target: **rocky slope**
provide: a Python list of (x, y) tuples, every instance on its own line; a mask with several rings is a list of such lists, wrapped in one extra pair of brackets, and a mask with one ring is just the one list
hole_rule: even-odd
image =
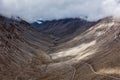
[[(105, 18), (98, 21), (94, 23), (94, 21), (91, 26), (89, 24), (89, 27), (84, 30), (80, 28), (76, 30), (72, 33), (69, 35), (76, 35), (73, 37), (68, 36), (69, 34), (64, 37), (60, 38), (61, 40), (62, 38), (62, 43), (56, 43), (55, 45), (55, 39), (58, 39), (57, 35), (52, 35), (53, 36), (44, 34), (31, 28), (30, 24), (22, 20), (18, 21), (11, 19), (6, 18), (1, 16), (0, 19), (0, 80), (120, 80), (120, 48), (120, 20), (119, 18), (111, 17)], [(72, 24), (77, 24), (70, 21), (68, 21), (66, 25), (69, 23)], [(69, 27), (67, 31), (72, 30)], [(65, 42), (66, 38), (70, 39), (66, 41)], [(53, 27), (52, 30), (54, 29)]]
[[(0, 80), (28, 80), (34, 75), (34, 70), (38, 68), (33, 68), (38, 65), (42, 65), (48, 63), (52, 62), (51, 61), (50, 57), (46, 54), (49, 49), (48, 45), (49, 46), (53, 45), (50, 40), (49, 37), (46, 36), (46, 38), (42, 37), (46, 35), (43, 35), (43, 34), (39, 32), (39, 33), (33, 30), (28, 23), (22, 20), (20, 21), (18, 21), (0, 16)], [(35, 73), (36, 75), (37, 73), (37, 72)]]
[[(58, 63), (63, 63), (63, 62), (70, 65), (74, 68), (71, 75), (72, 79), (70, 79), (71, 80), (120, 80), (120, 75), (119, 71), (120, 65), (119, 66), (120, 60), (120, 23), (120, 19), (113, 17), (109, 17), (98, 21), (98, 23), (97, 24), (93, 26), (89, 29), (73, 39), (54, 48), (58, 51), (52, 54), (49, 55), (51, 55), (53, 60)], [(69, 80), (69, 79), (63, 79), (65, 80)], [(51, 80), (55, 80), (54, 78)]]

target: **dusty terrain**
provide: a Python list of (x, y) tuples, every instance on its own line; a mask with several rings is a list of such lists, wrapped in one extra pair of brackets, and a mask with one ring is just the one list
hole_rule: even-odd
[[(120, 80), (120, 20), (119, 18), (111, 17), (105, 18), (98, 21), (92, 25), (88, 28), (78, 34), (80, 30), (79, 29), (72, 34), (71, 33), (72, 38), (68, 38), (71, 40), (66, 41), (66, 38), (62, 38), (62, 43), (58, 40), (55, 45), (55, 39), (49, 35), (47, 35), (33, 29), (30, 24), (22, 20), (18, 21), (6, 18), (1, 16), (0, 19), (0, 80)], [(59, 37), (54, 37), (54, 38), (58, 38)], [(67, 36), (65, 37), (69, 37), (71, 36)]]

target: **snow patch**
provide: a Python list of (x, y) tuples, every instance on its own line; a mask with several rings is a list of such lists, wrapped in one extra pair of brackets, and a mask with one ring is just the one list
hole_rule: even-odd
[(42, 24), (42, 22), (41, 21), (37, 21), (38, 24)]

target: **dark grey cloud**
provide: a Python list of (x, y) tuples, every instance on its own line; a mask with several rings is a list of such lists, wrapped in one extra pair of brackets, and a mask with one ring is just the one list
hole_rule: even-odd
[(0, 14), (2, 14), (9, 17), (12, 16), (19, 16), (28, 21), (34, 21), (40, 19), (46, 20), (57, 19), (73, 17), (73, 18), (75, 17), (88, 16), (88, 19), (91, 20), (96, 20), (104, 17), (113, 15), (115, 16), (119, 16), (120, 12), (120, 7), (119, 0), (0, 0)]

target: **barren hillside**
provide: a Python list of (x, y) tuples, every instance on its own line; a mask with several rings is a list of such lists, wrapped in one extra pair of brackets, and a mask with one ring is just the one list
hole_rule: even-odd
[[(100, 20), (96, 22), (85, 24), (86, 25), (90, 27), (84, 29), (80, 28), (76, 30), (74, 30), (69, 36), (69, 34), (66, 30), (61, 32), (60, 34), (53, 35), (34, 30), (31, 26), (30, 24), (23, 20), (18, 21), (0, 16), (0, 80), (120, 80), (120, 27), (120, 19), (118, 18), (112, 17), (108, 17)], [(58, 43), (54, 42), (61, 36), (56, 36), (62, 34), (63, 32), (67, 34), (68, 34), (68, 35), (58, 39), (62, 39), (62, 43), (56, 42)], [(54, 25), (53, 27), (49, 24), (50, 25), (45, 24), (45, 28), (51, 26), (49, 29), (50, 32), (53, 32), (53, 29), (58, 28), (59, 31), (59, 24), (58, 27)], [(76, 24), (76, 20), (75, 23), (74, 23), (73, 19), (72, 22), (68, 21), (66, 25), (69, 23), (75, 24)], [(72, 29), (66, 27), (67, 31), (71, 30)], [(76, 35), (74, 37), (70, 37), (74, 35)], [(70, 40), (66, 40), (67, 37)], [(77, 25), (73, 25), (72, 27), (73, 27)], [(82, 27), (84, 27), (83, 24)], [(64, 27), (66, 26), (61, 26)], [(53, 38), (54, 35), (54, 40)]]
[[(31, 77), (33, 77), (30, 75), (34, 75), (34, 68), (33, 68), (34, 66), (39, 64), (40, 65), (52, 62), (51, 61), (50, 57), (45, 53), (49, 50), (49, 47), (47, 46), (53, 45), (50, 40), (49, 37), (46, 36), (46, 38), (42, 37), (46, 35), (44, 35), (41, 33), (36, 32), (33, 30), (32, 29), (28, 23), (22, 20), (20, 21), (18, 21), (1, 16), (0, 19), (0, 80), (27, 80)], [(36, 75), (37, 73), (37, 72), (35, 73)], [(20, 79), (19, 77), (20, 75)]]

